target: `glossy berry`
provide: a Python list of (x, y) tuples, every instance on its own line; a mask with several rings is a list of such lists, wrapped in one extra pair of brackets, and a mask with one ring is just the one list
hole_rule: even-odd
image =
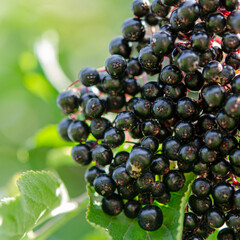
[(153, 183), (154, 183), (154, 175), (150, 172), (146, 172), (138, 178), (136, 184), (137, 190), (141, 193), (147, 192), (151, 192)]
[(148, 136), (146, 137), (145, 137), (141, 140), (140, 145), (141, 146), (150, 150), (154, 153), (155, 152), (156, 152), (159, 146), (159, 142), (157, 138), (153, 136)]
[(232, 33), (225, 33), (222, 38), (222, 42), (221, 45), (224, 52), (228, 53), (236, 51), (240, 45), (240, 40), (238, 36), (236, 34)]
[(199, 91), (202, 87), (204, 82), (201, 72), (199, 72), (198, 70), (192, 73), (187, 73), (184, 78), (184, 82), (187, 88), (192, 91)]
[(178, 153), (181, 145), (180, 144), (179, 140), (175, 139), (177, 138), (171, 137), (167, 139), (163, 142), (162, 149), (163, 155), (170, 160), (177, 160), (178, 158)]
[(226, 203), (231, 202), (234, 194), (234, 190), (232, 186), (229, 183), (221, 182), (214, 186), (214, 187), (212, 191), (212, 196), (214, 200), (214, 202), (218, 204)]
[(120, 214), (123, 209), (124, 205), (122, 201), (122, 198), (118, 195), (117, 194), (113, 194), (113, 195), (108, 197), (104, 197), (102, 200), (102, 208), (105, 213), (111, 216), (115, 216), (119, 214)]
[(191, 231), (195, 230), (197, 228), (199, 221), (198, 217), (193, 213), (191, 212), (186, 212), (184, 215), (184, 230)]
[(219, 147), (219, 149), (220, 153), (224, 155), (228, 155), (232, 150), (238, 146), (238, 144), (236, 138), (234, 136), (226, 135), (228, 136), (224, 136), (222, 142)]
[(135, 125), (137, 120), (135, 114), (133, 112), (127, 111), (123, 111), (117, 115), (114, 121), (116, 128), (120, 130), (127, 130), (133, 128)]
[(90, 149), (87, 145), (83, 144), (83, 145), (81, 144), (79, 145), (74, 146), (72, 150), (71, 155), (74, 161), (80, 164), (81, 165), (87, 165), (92, 161)]
[(236, 231), (239, 231), (240, 229), (240, 211), (236, 210), (233, 210), (229, 212), (228, 213), (226, 217), (226, 225), (230, 228)]
[(129, 58), (131, 52), (131, 48), (128, 43), (122, 36), (118, 36), (111, 41), (109, 45), (109, 51), (111, 55), (116, 54), (123, 56), (125, 58)]
[(206, 146), (210, 149), (214, 149), (216, 148), (221, 144), (222, 140), (222, 135), (220, 131), (219, 130), (215, 130), (214, 129), (207, 131), (205, 135), (204, 139)]
[(117, 166), (124, 164), (125, 164), (129, 156), (129, 153), (125, 151), (121, 151), (117, 153), (114, 158), (114, 164)]
[(94, 183), (95, 178), (101, 174), (104, 174), (105, 173), (104, 169), (100, 168), (102, 167), (96, 166), (94, 166), (90, 168), (86, 171), (84, 176), (87, 182), (92, 186), (93, 186), (93, 181)]
[(175, 127), (174, 133), (175, 131), (175, 136), (180, 140), (187, 141), (191, 140), (193, 138), (194, 130), (193, 125), (189, 122), (180, 121)]
[(163, 120), (170, 119), (173, 115), (174, 111), (174, 107), (173, 103), (170, 99), (166, 98), (157, 98), (159, 99), (155, 100), (152, 106), (152, 110), (154, 117), (161, 121)]
[(219, 228), (224, 224), (225, 220), (225, 216), (223, 211), (217, 208), (212, 208), (209, 210), (208, 211), (205, 216), (206, 216), (207, 224), (208, 222), (209, 227), (215, 228)]
[(142, 40), (145, 34), (145, 30), (143, 24), (142, 26), (141, 20), (133, 18), (128, 18), (130, 19), (125, 20), (123, 24), (121, 29), (123, 36), (126, 40), (134, 42), (137, 41)]
[(112, 178), (106, 174), (101, 174), (95, 178), (93, 183), (95, 191), (102, 196), (107, 197), (109, 197), (114, 194), (115, 188), (116, 190), (116, 185)]
[(88, 100), (85, 106), (84, 111), (86, 117), (89, 118), (95, 118), (99, 117), (103, 114), (104, 110), (104, 105), (103, 101), (97, 98), (92, 98)]
[(92, 160), (96, 162), (96, 164), (103, 166), (105, 166), (111, 163), (112, 159), (113, 159), (113, 155), (112, 150), (108, 146), (103, 144), (99, 144), (94, 147), (92, 151)]
[(206, 21), (207, 29), (211, 32), (213, 32), (217, 34), (220, 34), (224, 32), (226, 25), (226, 21), (224, 17), (221, 13), (212, 13), (214, 14), (210, 14), (207, 18)]
[(187, 120), (190, 119), (194, 119), (198, 114), (198, 107), (196, 102), (190, 98), (186, 97), (184, 98), (180, 98), (182, 99), (178, 100), (176, 107), (176, 111), (178, 115), (181, 119)]
[(125, 138), (124, 132), (114, 127), (111, 127), (105, 131), (104, 136), (104, 143), (108, 145), (113, 148), (120, 146), (124, 142)]
[(158, 175), (166, 174), (169, 170), (169, 164), (170, 166), (169, 160), (168, 160), (163, 156), (165, 155), (158, 154), (156, 155), (154, 155), (154, 157), (150, 167), (151, 172), (153, 172), (155, 174), (160, 174)]
[(164, 6), (161, 0), (154, 0), (151, 5), (151, 7), (152, 13), (159, 17), (164, 17), (168, 15), (169, 11), (169, 7), (165, 5)]
[(225, 112), (230, 116), (232, 117), (236, 117), (240, 116), (240, 103), (239, 105), (240, 99), (240, 95), (235, 94), (235, 95), (230, 96), (226, 101), (224, 107)]
[(141, 65), (144, 70), (149, 71), (155, 73), (159, 72), (160, 71), (161, 63), (161, 58), (160, 58), (156, 55), (155, 54), (150, 46), (145, 46), (147, 47), (142, 48), (139, 53), (138, 60), (139, 61)]
[(128, 184), (123, 186), (119, 185), (118, 186), (118, 192), (121, 196), (124, 199), (131, 200), (136, 197), (139, 193), (137, 190), (135, 182), (131, 182)]
[(140, 98), (133, 106), (133, 110), (136, 116), (140, 117), (141, 118), (146, 118), (150, 116), (151, 112), (151, 102), (148, 100)]
[(73, 121), (72, 119), (64, 118), (58, 125), (58, 131), (59, 135), (63, 140), (67, 141), (71, 141), (71, 140), (68, 135), (68, 128)]
[(232, 81), (231, 80), (232, 92), (235, 93), (240, 93), (240, 75), (236, 75), (238, 76), (234, 77)]
[(142, 68), (137, 58), (133, 58), (129, 60), (127, 64), (127, 70), (126, 70), (129, 77), (139, 76), (142, 72)]
[(191, 44), (193, 48), (194, 49), (198, 51), (204, 51), (208, 49), (210, 41), (210, 36), (205, 32), (198, 32), (193, 34), (191, 40)]
[(148, 0), (134, 0), (131, 6), (131, 10), (134, 15), (138, 17), (142, 17), (147, 15), (149, 12), (150, 8), (150, 4)]
[(199, 132), (202, 133), (207, 132), (209, 130), (217, 128), (216, 119), (214, 115), (210, 114), (206, 114), (202, 115), (202, 116), (198, 118), (198, 124)]
[(131, 182), (131, 178), (130, 177), (126, 171), (126, 167), (123, 165), (121, 165), (117, 167), (113, 172), (112, 177), (116, 184), (119, 185), (123, 186), (129, 184)]
[(238, 120), (237, 118), (233, 118), (227, 115), (224, 111), (221, 111), (217, 114), (216, 119), (217, 122), (221, 128), (227, 131), (230, 131), (236, 129), (238, 124)]
[(133, 96), (135, 96), (138, 92), (139, 94), (140, 89), (141, 89), (139, 84), (137, 80), (133, 78), (129, 78), (125, 79), (124, 89), (125, 93), (130, 95)]
[(229, 172), (230, 168), (230, 164), (225, 160), (220, 158), (221, 159), (217, 159), (217, 161), (212, 164), (214, 165), (211, 165), (211, 171), (213, 175), (217, 178), (222, 178), (226, 176)]
[(182, 146), (179, 150), (179, 154), (178, 152), (179, 159), (183, 162), (187, 163), (191, 163), (197, 160), (197, 152), (198, 154), (197, 148), (191, 145), (186, 145)]
[(199, 3), (202, 8), (204, 13), (208, 13), (216, 11), (220, 3), (220, 1), (218, 0), (214, 0), (210, 1), (206, 0), (200, 0)]
[(138, 218), (138, 222), (141, 228), (142, 228), (147, 231), (154, 231), (160, 228), (163, 222), (163, 215), (161, 209), (155, 205), (148, 205), (141, 209), (141, 210), (139, 213)]
[(130, 153), (128, 160), (126, 165), (127, 171), (130, 175), (130, 176), (134, 178), (138, 178), (142, 173), (142, 171), (146, 170), (150, 165), (152, 160), (152, 155), (151, 151), (145, 148), (141, 147), (135, 147)]
[(155, 181), (155, 183), (154, 181), (151, 188), (151, 192), (152, 196), (157, 197), (161, 197), (167, 189), (166, 190), (166, 186), (163, 182), (159, 181)]
[(209, 171), (209, 167), (207, 163), (200, 161), (196, 161), (198, 162), (194, 162), (193, 165), (193, 171), (192, 169), (193, 173), (195, 173), (196, 175), (200, 175), (208, 172)]
[(219, 231), (217, 236), (217, 240), (236, 240), (235, 235), (233, 230), (229, 228), (225, 228), (223, 229), (222, 229)]
[(194, 213), (198, 215), (202, 215), (206, 213), (210, 208), (211, 210), (212, 202), (210, 198), (211, 197), (200, 198), (194, 195), (191, 195), (189, 198), (189, 199), (188, 203), (191, 209)]
[(127, 217), (132, 219), (137, 217), (141, 209), (141, 205), (138, 201), (134, 200), (129, 200), (129, 201), (125, 203), (124, 208), (124, 212)]
[(177, 61), (179, 68), (183, 71), (187, 73), (190, 72), (195, 72), (198, 68), (199, 64), (199, 60), (200, 60), (198, 55), (193, 51), (189, 50), (186, 50), (182, 52)]
[(167, 97), (173, 100), (174, 101), (176, 101), (181, 98), (186, 96), (187, 89), (185, 85), (182, 82), (180, 83), (179, 84), (175, 86), (169, 85), (165, 85), (163, 91), (165, 95), (165, 97)]
[(235, 209), (240, 210), (240, 190), (236, 190), (238, 191), (235, 191), (233, 198), (233, 205)]
[(176, 192), (180, 190), (184, 185), (185, 181), (185, 179), (184, 174), (177, 170), (170, 170), (165, 176), (164, 174), (163, 181), (166, 185), (167, 189), (171, 192)]
[(91, 121), (90, 130), (93, 136), (97, 139), (102, 139), (104, 136), (104, 132), (111, 126), (111, 122), (108, 119), (104, 118), (95, 118)]
[(114, 54), (107, 59), (105, 63), (105, 67), (109, 75), (113, 78), (118, 78), (124, 75), (127, 65), (126, 60), (120, 55)]
[(79, 79), (83, 85), (87, 87), (95, 85), (99, 83), (100, 81), (100, 77), (98, 72), (95, 68), (89, 67), (87, 67), (82, 70), (81, 71), (79, 74)]
[(76, 120), (71, 123), (68, 128), (68, 135), (71, 140), (72, 141), (77, 142), (81, 142), (86, 141), (87, 138), (89, 134), (89, 129), (88, 125), (84, 122), (79, 120)]
[(219, 82), (219, 76), (223, 69), (223, 68), (222, 64), (217, 61), (211, 61), (211, 62), (207, 64), (204, 68), (202, 73), (203, 75), (204, 80), (209, 83), (212, 82)]
[(151, 41), (151, 46), (154, 53), (158, 56), (165, 56), (170, 54), (173, 49), (173, 44), (174, 40), (170, 32), (164, 31), (159, 31), (152, 36)]
[(178, 67), (174, 65), (167, 65), (167, 66), (163, 68), (160, 74), (160, 78), (163, 83), (171, 85), (175, 85), (182, 81), (183, 76), (182, 73)]
[(142, 92), (142, 97), (150, 101), (154, 101), (154, 100), (162, 95), (162, 90), (159, 86), (157, 82), (150, 82), (146, 83), (143, 87), (142, 85), (142, 89), (141, 94)]
[(64, 91), (58, 95), (57, 100), (57, 106), (59, 107), (63, 114), (69, 114), (74, 113), (78, 111), (79, 103), (79, 96), (75, 91), (71, 90), (66, 90), (68, 91)]

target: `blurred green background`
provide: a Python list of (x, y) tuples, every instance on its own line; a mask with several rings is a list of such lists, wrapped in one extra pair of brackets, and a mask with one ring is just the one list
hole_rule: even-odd
[[(0, 107), (1, 111), (0, 126), (0, 197), (13, 196), (16, 192), (15, 180), (19, 172), (30, 170), (50, 169), (56, 172), (64, 182), (71, 197), (76, 197), (85, 191), (84, 173), (85, 169), (77, 166), (73, 163), (69, 155), (70, 148), (58, 137), (56, 130), (57, 123), (64, 117), (56, 106), (57, 89), (63, 89), (67, 87), (68, 79), (74, 81), (77, 77), (80, 70), (86, 66), (100, 67), (104, 65), (106, 59), (109, 55), (108, 50), (108, 44), (116, 36), (121, 34), (121, 25), (124, 20), (131, 16), (130, 8), (131, 0), (42, 0), (38, 1), (26, 0), (2, 0), (0, 10)], [(73, 219), (52, 235), (49, 239), (53, 240), (78, 239), (107, 239), (103, 233), (89, 225), (85, 219), (85, 211)], [(49, 82), (54, 82), (55, 87)]]

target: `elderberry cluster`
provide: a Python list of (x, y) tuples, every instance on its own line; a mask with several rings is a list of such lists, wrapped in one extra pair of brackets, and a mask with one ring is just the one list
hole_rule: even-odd
[[(77, 81), (57, 97), (57, 105), (67, 117), (59, 123), (58, 132), (64, 140), (79, 143), (72, 148), (72, 158), (81, 165), (92, 165), (85, 173), (86, 180), (102, 197), (102, 210), (113, 217), (123, 211), (128, 218), (138, 218), (139, 226), (148, 232), (159, 229), (163, 222), (163, 215), (158, 203), (167, 204), (171, 198), (171, 192), (177, 192), (183, 188), (186, 174), (193, 172), (196, 178), (192, 185), (192, 194), (189, 199), (184, 219), (183, 240), (198, 240), (207, 238), (216, 228), (220, 228), (226, 223), (227, 228), (222, 229), (218, 235), (217, 239), (240, 239), (240, 185), (236, 179), (240, 174), (240, 153), (238, 136), (240, 111), (240, 12), (237, 0), (188, 0), (184, 1), (174, 0), (155, 0), (151, 3), (147, 0), (134, 0), (131, 7), (134, 17), (124, 21), (121, 29), (122, 35), (113, 39), (109, 46), (110, 57), (105, 61), (105, 67), (97, 69), (88, 66), (81, 70)], [(131, 145), (131, 151), (124, 151), (122, 147)], [(73, 88), (79, 81), (82, 86)]]

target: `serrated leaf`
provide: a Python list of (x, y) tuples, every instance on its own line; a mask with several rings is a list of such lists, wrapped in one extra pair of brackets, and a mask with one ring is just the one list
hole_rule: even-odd
[(68, 198), (66, 190), (61, 182), (53, 173), (45, 171), (37, 172), (31, 171), (22, 174), (17, 183), (20, 195), (14, 198), (4, 199), (0, 201), (0, 240), (18, 240), (23, 238), (29, 231), (35, 227), (42, 221), (46, 219), (51, 216), (51, 212), (55, 209), (61, 205), (62, 201)]
[(88, 186), (88, 193), (90, 197), (90, 202), (88, 207), (87, 218), (89, 222), (93, 224), (101, 227), (105, 229), (111, 237), (115, 240), (128, 240), (126, 239), (143, 240), (145, 239), (150, 240), (158, 240), (160, 239), (175, 240), (182, 235), (178, 232), (182, 230), (182, 228), (178, 228), (179, 225), (183, 225), (183, 217), (185, 208), (184, 204), (186, 205), (188, 195), (190, 191), (189, 186), (194, 176), (193, 174), (186, 174), (186, 182), (184, 188), (180, 191), (176, 193), (172, 193), (170, 204), (166, 205), (158, 204), (161, 209), (162, 209), (164, 218), (163, 224), (159, 230), (152, 232), (147, 232), (140, 228), (138, 224), (137, 219), (130, 219), (125, 216), (123, 212), (119, 215), (114, 217), (109, 216), (102, 211), (101, 206), (101, 199), (103, 198), (96, 194), (94, 190), (91, 186)]

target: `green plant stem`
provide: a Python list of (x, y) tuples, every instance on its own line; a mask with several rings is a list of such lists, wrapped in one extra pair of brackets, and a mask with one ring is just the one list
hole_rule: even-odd
[(67, 222), (74, 217), (78, 215), (81, 211), (87, 207), (88, 203), (88, 196), (86, 193), (82, 195), (74, 200), (73, 202), (78, 204), (76, 208), (73, 210), (64, 214), (62, 214), (50, 220), (39, 229), (33, 233), (33, 239), (38, 240), (45, 240), (61, 227)]

